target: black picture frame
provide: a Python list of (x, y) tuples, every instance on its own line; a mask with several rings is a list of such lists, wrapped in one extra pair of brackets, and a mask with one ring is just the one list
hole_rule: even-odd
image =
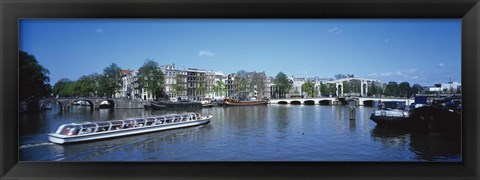
[[(331, 179), (479, 179), (479, 105), (480, 33), (480, 4), (478, 0), (334, 0), (305, 0), (297, 1), (263, 0), (256, 1), (252, 0), (238, 1), (233, 0), (171, 1), (154, 1), (146, 0), (137, 2), (133, 0), (120, 1), (68, 0), (41, 0), (37, 1), (23, 0), (0, 0), (1, 33), (0, 92), (0, 161), (0, 178), (5, 179), (124, 179), (142, 179), (146, 178), (163, 179), (171, 178), (186, 179), (215, 179), (234, 178), (243, 179), (252, 178), (265, 179), (318, 178)], [(18, 26), (19, 18), (287, 18), (291, 19), (304, 18), (462, 18), (462, 82), (463, 104), (462, 153), (463, 163), (409, 162), (121, 162), (117, 163), (113, 162), (18, 162)]]

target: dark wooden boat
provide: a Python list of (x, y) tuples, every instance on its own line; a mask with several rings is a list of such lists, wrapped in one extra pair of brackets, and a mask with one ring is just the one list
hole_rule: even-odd
[(268, 104), (268, 100), (264, 99), (265, 100), (251, 101), (241, 101), (230, 99), (225, 99), (224, 101), (224, 105), (227, 106), (244, 106), (261, 105), (266, 105)]
[(200, 108), (202, 107), (202, 103), (198, 102), (164, 102), (154, 101), (150, 101), (150, 105), (144, 105), (145, 109), (150, 109), (154, 110), (163, 109), (169, 108), (168, 109), (172, 108), (176, 109), (189, 108)]

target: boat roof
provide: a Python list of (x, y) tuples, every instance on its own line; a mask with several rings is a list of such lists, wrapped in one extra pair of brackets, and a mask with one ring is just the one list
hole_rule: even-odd
[(131, 118), (119, 120), (112, 120), (104, 121), (92, 122), (74, 123), (64, 124), (67, 125), (91, 125), (95, 124), (100, 125), (113, 123), (126, 122), (126, 121), (130, 122), (132, 121), (151, 120), (163, 118), (166, 119), (167, 117), (174, 118), (183, 117), (194, 116), (197, 114), (193, 112), (188, 112), (190, 113), (178, 114), (164, 115), (148, 117), (141, 117)]

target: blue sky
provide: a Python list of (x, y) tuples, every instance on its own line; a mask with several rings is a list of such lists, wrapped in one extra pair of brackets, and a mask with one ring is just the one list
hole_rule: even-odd
[(161, 64), (175, 63), (178, 69), (189, 67), (232, 73), (240, 70), (253, 71), (265, 71), (267, 75), (274, 76), (281, 71), (290, 76), (301, 77), (332, 77), (336, 74), (353, 74), (358, 77), (377, 79), (387, 82), (391, 81), (417, 83), (424, 85), (447, 82), (451, 76), (453, 81), (461, 82), (461, 19), (383, 19), (379, 20), (327, 19), (294, 20), (290, 19), (277, 20), (269, 19), (142, 19), (22, 19), (20, 23), (20, 49), (34, 55), (41, 65), (49, 70), (52, 85), (62, 78), (77, 80), (80, 76), (95, 73), (102, 73), (104, 68), (114, 62), (124, 69), (138, 69), (148, 59), (152, 59)]

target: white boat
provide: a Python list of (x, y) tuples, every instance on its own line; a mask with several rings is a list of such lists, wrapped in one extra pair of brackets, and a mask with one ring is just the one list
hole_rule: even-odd
[(379, 110), (376, 110), (371, 114), (370, 119), (379, 125), (384, 126), (406, 126), (412, 124), (409, 120), (410, 115), (407, 109), (406, 110), (405, 102), (389, 101), (385, 102), (382, 102), (380, 107)]
[(208, 123), (213, 116), (212, 115), (204, 116), (197, 113), (188, 113), (180, 115), (168, 115), (153, 117), (128, 119), (126, 120), (116, 120), (96, 122), (75, 123), (65, 124), (58, 127), (55, 133), (49, 134), (49, 141), (60, 144), (93, 140), (123, 136), (144, 133), (166, 130), (199, 125)]

